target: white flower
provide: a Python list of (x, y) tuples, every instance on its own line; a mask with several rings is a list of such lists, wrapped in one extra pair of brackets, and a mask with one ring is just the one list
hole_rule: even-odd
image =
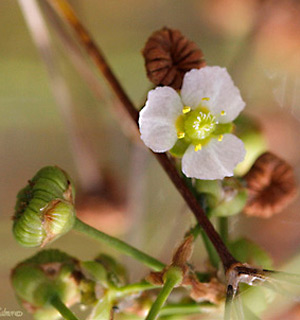
[(243, 142), (231, 133), (232, 127), (231, 123), (245, 107), (238, 88), (234, 84), (226, 69), (216, 66), (194, 69), (185, 74), (180, 95), (172, 87), (159, 87), (149, 92), (146, 104), (140, 113), (139, 123), (142, 141), (155, 152), (166, 152), (181, 143), (184, 147), (184, 153), (182, 159), (182, 171), (188, 177), (207, 180), (222, 179), (227, 176), (232, 176), (235, 166), (244, 159), (245, 153)]

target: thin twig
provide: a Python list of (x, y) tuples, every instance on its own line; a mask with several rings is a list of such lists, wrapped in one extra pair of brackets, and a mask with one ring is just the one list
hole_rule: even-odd
[(97, 161), (95, 161), (96, 158), (86, 140), (84, 140), (79, 128), (72, 109), (74, 105), (68, 86), (55, 60), (51, 42), (50, 36), (36, 0), (19, 0), (19, 4), (31, 35), (34, 42), (46, 67), (49, 76), (50, 86), (57, 105), (58, 106), (67, 129), (72, 150), (74, 155), (74, 159), (79, 177), (81, 186), (86, 191), (90, 191), (90, 189), (99, 189), (102, 183), (102, 177), (99, 170)]
[[(78, 19), (66, 0), (48, 0), (49, 3), (62, 18), (65, 21), (69, 24), (93, 61), (104, 76), (113, 91), (119, 99), (136, 125), (138, 126), (138, 121), (139, 113), (113, 73), (111, 69), (106, 61), (102, 52), (92, 39), (85, 28)], [(154, 154), (164, 169), (175, 186), (187, 203), (194, 214), (197, 220), (209, 237), (216, 249), (221, 259), (226, 270), (237, 261), (235, 260), (226, 247), (222, 240), (205, 214), (203, 209), (195, 198), (192, 193), (183, 180), (171, 160), (166, 153)]]

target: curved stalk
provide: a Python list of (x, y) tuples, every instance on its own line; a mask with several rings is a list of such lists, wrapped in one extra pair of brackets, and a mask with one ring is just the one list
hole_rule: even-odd
[(126, 285), (122, 287), (116, 288), (116, 296), (118, 297), (122, 297), (130, 294), (148, 290), (156, 289), (156, 288), (160, 287), (160, 286), (152, 284), (144, 280), (140, 282)]
[(174, 288), (174, 287), (182, 281), (182, 272), (179, 268), (175, 267), (171, 267), (165, 274), (165, 281), (164, 285), (162, 289), (158, 295), (147, 316), (145, 320), (153, 320), (157, 319), (158, 316), (160, 311)]
[(78, 319), (72, 312), (61, 300), (56, 294), (51, 300), (51, 305), (61, 314), (64, 319), (69, 320), (78, 320)]
[(139, 250), (124, 242), (114, 237), (108, 235), (86, 224), (77, 218), (76, 217), (76, 221), (74, 225), (73, 229), (85, 234), (88, 236), (93, 238), (114, 248), (120, 252), (137, 260), (150, 268), (155, 271), (161, 271), (165, 266), (165, 264)]

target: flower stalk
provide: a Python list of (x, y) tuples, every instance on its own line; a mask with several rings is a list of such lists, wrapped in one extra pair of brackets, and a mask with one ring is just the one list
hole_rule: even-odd
[(212, 311), (216, 308), (216, 306), (210, 303), (200, 303), (199, 304), (195, 303), (183, 304), (185, 303), (171, 304), (165, 305), (161, 310), (159, 314), (161, 315), (159, 316), (168, 316), (177, 315), (175, 316), (182, 315), (187, 315), (205, 313)]
[(201, 233), (202, 239), (204, 243), (206, 250), (208, 254), (209, 260), (213, 267), (217, 269), (218, 269), (220, 261), (219, 256), (215, 248), (209, 239), (207, 235), (207, 234), (202, 231)]
[(218, 218), (219, 232), (221, 237), (225, 244), (229, 243), (228, 242), (228, 218), (226, 217), (220, 217)]
[(114, 248), (120, 252), (135, 259), (139, 261), (153, 270), (158, 271), (162, 270), (165, 266), (163, 263), (152, 257), (139, 250), (120, 240), (114, 237), (108, 235), (86, 224), (77, 218), (74, 225), (74, 230), (78, 231), (88, 236), (108, 245)]
[(61, 314), (64, 319), (69, 320), (78, 320), (78, 319), (72, 312), (61, 300), (58, 295), (54, 295), (50, 302), (53, 307)]
[(182, 272), (180, 268), (175, 267), (171, 267), (164, 275), (165, 281), (164, 285), (162, 289), (158, 295), (157, 298), (151, 308), (145, 320), (154, 320), (158, 318), (159, 313), (175, 286), (179, 284), (182, 280)]
[(160, 286), (153, 284), (152, 284), (144, 280), (140, 282), (126, 285), (115, 289), (116, 291), (116, 295), (117, 297), (121, 297), (129, 295), (133, 293), (141, 292), (158, 288)]

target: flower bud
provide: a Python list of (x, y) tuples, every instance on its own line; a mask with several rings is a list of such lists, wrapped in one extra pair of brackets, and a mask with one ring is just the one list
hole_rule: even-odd
[(17, 296), (28, 312), (35, 314), (35, 318), (42, 319), (51, 314), (51, 319), (55, 318), (56, 313), (55, 309), (51, 306), (51, 300), (54, 296), (58, 296), (65, 304), (69, 306), (80, 301), (80, 297), (78, 273), (78, 261), (66, 254), (57, 250), (50, 249), (39, 252), (34, 256), (22, 262), (12, 270), (11, 278), (12, 284)]
[(125, 267), (121, 264), (117, 262), (114, 258), (108, 255), (104, 254), (99, 254), (94, 260), (102, 266), (103, 266), (107, 273), (106, 274), (107, 283), (117, 287), (124, 285), (127, 283), (127, 273)]
[(239, 261), (262, 267), (265, 269), (269, 269), (272, 268), (272, 260), (269, 254), (262, 248), (257, 244), (248, 239), (244, 238), (240, 238), (230, 243), (229, 244), (229, 248), (234, 257)]
[(26, 247), (33, 247), (44, 246), (48, 243), (53, 241), (70, 230), (73, 226), (76, 218), (74, 206), (74, 200), (75, 194), (73, 185), (67, 174), (62, 170), (55, 166), (50, 166), (42, 168), (29, 182), (27, 186), (20, 191), (17, 196), (17, 202), (15, 208), (13, 228), (13, 233), (16, 240), (22, 245)]
[(205, 196), (208, 214), (211, 216), (225, 217), (237, 214), (242, 211), (246, 203), (247, 199), (247, 190), (238, 179), (234, 178), (226, 178), (222, 181), (218, 180), (196, 180), (196, 187), (198, 191)]

